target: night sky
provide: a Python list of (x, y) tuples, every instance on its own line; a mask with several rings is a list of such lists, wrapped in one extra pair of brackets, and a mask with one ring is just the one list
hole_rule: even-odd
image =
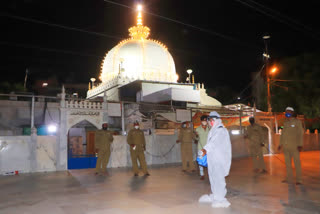
[(136, 13), (132, 9), (136, 4), (141, 2), (148, 13), (144, 15), (144, 24), (152, 29), (150, 38), (158, 40), (166, 44), (175, 61), (177, 73), (180, 77), (179, 81), (184, 81), (187, 76), (186, 70), (191, 68), (194, 72), (196, 82), (204, 82), (207, 88), (214, 88), (218, 86), (227, 86), (239, 92), (247, 86), (250, 81), (250, 74), (259, 70), (263, 64), (262, 54), (264, 50), (263, 35), (267, 33), (272, 36), (268, 45), (272, 59), (276, 61), (288, 56), (292, 56), (308, 52), (319, 51), (320, 34), (319, 29), (319, 17), (315, 1), (229, 0), (195, 1), (169, 0), (151, 0), (145, 1), (115, 0), (113, 1), (128, 7), (118, 5), (102, 0), (67, 0), (63, 1), (25, 0), (6, 0), (1, 2), (1, 34), (0, 38), (1, 56), (0, 68), (2, 76), (2, 81), (19, 82), (23, 83), (26, 67), (30, 70), (30, 84), (37, 79), (45, 79), (55, 76), (60, 83), (88, 83), (90, 78), (99, 76), (101, 63), (105, 53), (123, 39), (128, 37), (128, 28), (136, 24)]

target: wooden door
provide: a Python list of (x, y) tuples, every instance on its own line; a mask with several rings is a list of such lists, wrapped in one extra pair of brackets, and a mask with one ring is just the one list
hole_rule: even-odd
[(87, 140), (86, 145), (87, 143), (86, 148), (86, 154), (89, 155), (95, 155), (95, 131), (87, 131), (86, 137), (86, 139), (87, 137), (86, 142)]

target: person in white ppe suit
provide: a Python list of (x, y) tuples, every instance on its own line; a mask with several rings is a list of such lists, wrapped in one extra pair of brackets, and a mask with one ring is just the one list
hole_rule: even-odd
[(220, 116), (217, 112), (213, 111), (208, 117), (211, 128), (208, 135), (207, 143), (203, 149), (202, 148), (203, 156), (207, 153), (208, 172), (211, 188), (212, 194), (208, 195), (204, 195), (200, 197), (199, 202), (202, 203), (211, 203), (212, 207), (229, 207), (230, 203), (225, 197), (227, 192), (226, 187), (225, 177), (229, 175), (232, 157), (230, 137), (228, 132), (221, 121)]

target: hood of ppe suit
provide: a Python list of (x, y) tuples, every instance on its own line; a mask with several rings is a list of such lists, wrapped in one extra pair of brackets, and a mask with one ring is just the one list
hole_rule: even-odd
[(217, 166), (223, 171), (221, 172), (215, 172), (218, 173), (222, 173), (225, 177), (229, 174), (231, 163), (232, 154), (231, 151), (231, 145), (230, 138), (229, 134), (227, 130), (223, 125), (221, 119), (215, 119), (215, 121), (214, 125), (210, 130), (208, 135), (207, 142), (206, 146), (203, 148), (207, 151), (207, 155), (208, 167)]

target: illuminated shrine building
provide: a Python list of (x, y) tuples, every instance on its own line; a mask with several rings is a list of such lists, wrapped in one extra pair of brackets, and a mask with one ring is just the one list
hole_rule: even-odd
[(213, 106), (221, 106), (221, 103), (206, 94), (205, 90), (203, 85), (192, 83), (178, 83), (178, 76), (175, 69), (175, 64), (173, 58), (165, 45), (158, 41), (149, 38), (150, 33), (150, 29), (143, 25), (143, 19), (141, 9), (138, 5), (137, 25), (129, 28), (129, 32), (130, 38), (126, 39), (122, 41), (107, 53), (102, 63), (100, 78), (101, 83), (90, 88), (87, 93), (87, 98), (90, 99), (101, 96), (106, 92), (108, 100), (119, 101), (149, 102), (156, 103), (164, 103), (169, 101), (180, 102), (187, 102), (194, 105)]

